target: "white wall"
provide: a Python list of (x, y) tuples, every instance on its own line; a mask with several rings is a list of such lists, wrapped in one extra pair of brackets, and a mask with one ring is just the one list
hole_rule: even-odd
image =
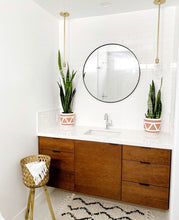
[[(179, 176), (178, 172), (179, 168), (179, 160), (178, 162), (179, 154), (179, 134), (178, 136), (179, 130), (179, 71), (178, 69), (177, 76), (177, 81), (176, 100), (176, 107), (175, 126), (175, 139), (174, 143), (175, 147), (173, 151), (172, 159), (172, 163), (171, 182), (171, 190), (170, 205), (171, 209), (170, 214), (170, 219), (173, 220), (178, 220), (179, 218), (179, 212), (178, 208), (179, 204)], [(179, 62), (178, 60), (178, 64), (179, 66)], [(178, 51), (179, 53), (179, 50)]]
[(27, 188), (23, 185), (21, 176), (20, 159), (28, 155), (37, 154), (36, 119), (36, 112), (40, 110), (56, 107), (58, 95), (58, 91), (56, 81), (57, 65), (58, 33), (59, 30), (58, 21), (38, 6), (31, 0), (1, 0), (0, 3), (0, 89), (0, 211), (4, 215), (6, 220), (9, 220), (24, 208), (27, 202)]
[(175, 117), (175, 126), (174, 135), (175, 133), (174, 143), (175, 147), (173, 151), (172, 162), (171, 184), (171, 188), (170, 207), (171, 207), (170, 212), (170, 219), (173, 220), (178, 220), (179, 218), (179, 208), (178, 210), (179, 204), (179, 160), (178, 161), (179, 155), (179, 8), (178, 6), (176, 13), (177, 11), (176, 22), (175, 34), (176, 36), (175, 44), (176, 50), (176, 57), (178, 58), (177, 63), (177, 74), (176, 83), (177, 81), (176, 98)]
[[(151, 66), (154, 62), (156, 54), (157, 13), (157, 9), (151, 9), (153, 10), (148, 10), (121, 14), (70, 20), (68, 24), (67, 40), (68, 58), (73, 69), (78, 70), (77, 91), (74, 105), (74, 109), (77, 115), (77, 125), (105, 126), (103, 118), (105, 112), (108, 112), (113, 122), (113, 126), (125, 129), (143, 129), (143, 119), (147, 109), (147, 103), (149, 87), (149, 83), (154, 79), (158, 86), (160, 82), (160, 76), (156, 75), (154, 70)], [(108, 104), (100, 102), (91, 97), (83, 85), (82, 74), (82, 68), (86, 58), (96, 47), (110, 42), (122, 44), (129, 48), (135, 53), (143, 67), (147, 65), (147, 69), (142, 67), (141, 74), (141, 78), (138, 86), (134, 93), (124, 101), (112, 104)], [(171, 133), (173, 126), (174, 104), (175, 80), (176, 67), (171, 69), (171, 65), (176, 62), (174, 55), (174, 32), (176, 10), (174, 6), (170, 8), (163, 8), (161, 15), (161, 31), (160, 52), (160, 56), (164, 81), (162, 90), (163, 106), (163, 116), (162, 131)], [(60, 43), (62, 51), (63, 44), (63, 40)], [(60, 29), (62, 29), (62, 24), (61, 22)]]

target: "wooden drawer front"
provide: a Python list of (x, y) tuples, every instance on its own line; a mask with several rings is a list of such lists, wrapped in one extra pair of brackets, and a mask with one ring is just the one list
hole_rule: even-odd
[(134, 161), (129, 161), (123, 160), (122, 180), (135, 182), (139, 183), (143, 183), (152, 185), (165, 187), (169, 187), (170, 170), (170, 166), (165, 165), (151, 164), (146, 164)]
[(162, 209), (166, 209), (166, 211), (169, 207), (169, 189), (167, 188), (151, 186), (145, 186), (135, 183), (126, 182), (122, 182), (122, 201), (127, 202), (129, 202), (142, 205), (149, 206)]
[(132, 146), (128, 146), (124, 145), (123, 148), (123, 159), (128, 160), (140, 161), (154, 163), (159, 164), (170, 165), (171, 151), (169, 150), (158, 149), (150, 148), (136, 147)]
[(42, 149), (40, 149), (39, 153), (42, 154), (48, 155), (52, 158), (51, 162), (51, 166), (62, 170), (69, 171), (73, 172), (74, 170), (74, 155), (73, 153), (59, 152), (56, 151), (54, 152), (50, 150)]
[(48, 184), (50, 186), (63, 189), (68, 190), (69, 190), (73, 191), (74, 189), (74, 174), (69, 172), (61, 171), (57, 169), (51, 169), (50, 172), (50, 178)]
[(74, 144), (73, 140), (65, 139), (54, 138), (44, 137), (39, 137), (39, 148), (42, 149), (48, 149), (67, 152), (74, 152)]
[(121, 145), (113, 145), (102, 143), (82, 141), (76, 141), (75, 144), (75, 191), (109, 198), (114, 199), (120, 199), (121, 197)]

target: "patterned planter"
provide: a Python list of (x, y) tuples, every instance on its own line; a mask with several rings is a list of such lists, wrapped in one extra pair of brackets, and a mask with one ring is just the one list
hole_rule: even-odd
[(144, 129), (146, 132), (153, 133), (159, 133), (160, 131), (161, 123), (161, 119), (155, 119), (145, 118), (144, 121)]
[(61, 113), (60, 115), (60, 119), (61, 125), (66, 125), (71, 126), (69, 125), (74, 125), (75, 121), (75, 113)]

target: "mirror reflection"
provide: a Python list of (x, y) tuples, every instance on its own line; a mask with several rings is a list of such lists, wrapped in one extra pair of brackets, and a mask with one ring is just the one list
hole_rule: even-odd
[(132, 51), (125, 47), (121, 45), (117, 44), (107, 44), (97, 48), (90, 54), (85, 62), (83, 70), (83, 77), (84, 83), (88, 91), (92, 96), (101, 101), (106, 102), (115, 102), (120, 101), (128, 97), (134, 91), (138, 84), (140, 76), (140, 69), (138, 61), (135, 55)]

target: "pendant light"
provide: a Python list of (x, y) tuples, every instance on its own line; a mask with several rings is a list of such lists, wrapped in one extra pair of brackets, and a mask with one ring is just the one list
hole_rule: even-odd
[(154, 4), (157, 5), (158, 5), (158, 23), (157, 38), (157, 53), (155, 61), (156, 65), (157, 64), (160, 62), (159, 57), (159, 43), (160, 29), (160, 12), (161, 4), (163, 4), (167, 1), (165, 0), (154, 0)]
[(65, 57), (66, 55), (66, 18), (70, 16), (71, 15), (67, 12), (61, 12), (60, 14), (64, 19), (64, 58), (63, 67), (66, 67)]

